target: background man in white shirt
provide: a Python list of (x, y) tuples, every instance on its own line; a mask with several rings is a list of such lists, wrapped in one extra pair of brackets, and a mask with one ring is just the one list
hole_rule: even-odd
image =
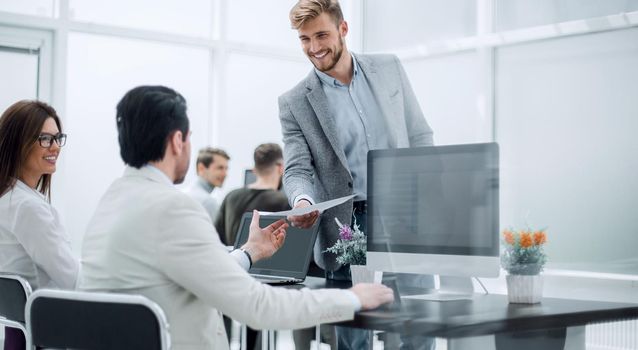
[(210, 217), (213, 223), (218, 213), (220, 204), (211, 194), (215, 187), (221, 187), (225, 180), (228, 170), (228, 163), (230, 159), (229, 155), (223, 150), (218, 148), (206, 147), (199, 151), (196, 163), (196, 170), (198, 177), (188, 190), (190, 195), (204, 206)]
[(221, 317), (221, 313), (257, 329), (286, 329), (303, 328), (322, 323), (353, 319), (356, 310), (374, 308), (393, 299), (392, 290), (380, 284), (359, 284), (348, 290), (325, 289), (321, 290), (274, 288), (256, 281), (246, 272), (251, 263), (270, 256), (283, 244), (287, 225), (281, 220), (261, 230), (258, 225), (259, 215), (255, 211), (248, 241), (241, 249), (229, 253), (221, 243), (209, 217), (200, 205), (187, 195), (177, 190), (173, 185), (182, 182), (186, 174), (190, 157), (190, 134), (185, 99), (172, 89), (160, 86), (140, 86), (129, 91), (118, 104), (116, 117), (122, 158), (127, 165), (124, 176), (115, 180), (102, 198), (88, 227), (82, 251), (81, 289), (141, 294), (157, 302), (163, 309), (170, 323), (173, 349), (228, 349), (229, 345)]

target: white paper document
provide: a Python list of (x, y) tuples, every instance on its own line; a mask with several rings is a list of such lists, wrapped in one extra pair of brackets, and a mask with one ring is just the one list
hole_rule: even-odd
[(318, 210), (320, 213), (328, 209), (346, 202), (347, 201), (356, 195), (347, 196), (331, 200), (319, 203), (306, 207), (299, 208), (295, 208), (291, 210), (275, 212), (266, 212), (260, 211), (259, 214), (263, 216), (294, 216), (306, 214), (310, 213), (316, 210)]

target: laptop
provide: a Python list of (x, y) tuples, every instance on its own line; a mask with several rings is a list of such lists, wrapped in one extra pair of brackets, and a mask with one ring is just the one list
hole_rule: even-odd
[[(256, 279), (264, 283), (273, 285), (301, 283), (305, 280), (319, 227), (318, 222), (312, 227), (307, 229), (303, 229), (295, 227), (289, 227), (286, 232), (286, 238), (282, 247), (271, 257), (254, 263), (248, 272), (252, 276)], [(244, 213), (241, 219), (235, 244), (236, 249), (242, 246), (248, 240), (250, 224), (252, 219), (252, 213)], [(260, 227), (265, 227), (282, 218), (277, 216), (260, 216)]]

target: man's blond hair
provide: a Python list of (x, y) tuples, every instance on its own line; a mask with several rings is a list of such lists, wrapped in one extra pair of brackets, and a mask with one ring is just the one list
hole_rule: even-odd
[(340, 6), (338, 0), (299, 0), (295, 6), (291, 10), (289, 16), (292, 28), (294, 29), (298, 29), (308, 21), (317, 17), (323, 13), (327, 13), (333, 20), (338, 27), (343, 20), (343, 14)]

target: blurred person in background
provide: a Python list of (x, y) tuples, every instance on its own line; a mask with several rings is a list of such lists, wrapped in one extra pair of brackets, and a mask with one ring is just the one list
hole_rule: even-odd
[(222, 203), (214, 223), (222, 241), (229, 246), (235, 244), (235, 239), (243, 213), (254, 210), (276, 212), (290, 209), (287, 198), (284, 193), (278, 191), (283, 173), (283, 157), (281, 147), (274, 143), (266, 143), (258, 146), (254, 152), (254, 166), (253, 171), (257, 181), (244, 188), (236, 189), (227, 194)]
[(227, 175), (228, 169), (229, 156), (223, 149), (207, 147), (199, 150), (196, 166), (197, 178), (188, 190), (187, 193), (201, 204), (206, 210), (213, 222), (216, 218), (219, 208), (219, 203), (211, 194), (215, 187), (221, 187), (223, 184)]

